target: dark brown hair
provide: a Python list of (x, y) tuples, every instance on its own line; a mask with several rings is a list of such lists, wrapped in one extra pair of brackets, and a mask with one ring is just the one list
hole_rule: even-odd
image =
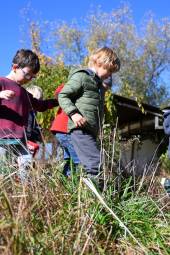
[(31, 68), (31, 69), (34, 74), (38, 73), (40, 69), (40, 65), (38, 56), (32, 51), (28, 49), (21, 49), (17, 51), (14, 57), (12, 62), (14, 63), (12, 64), (17, 64), (18, 66), (22, 68), (27, 67)]

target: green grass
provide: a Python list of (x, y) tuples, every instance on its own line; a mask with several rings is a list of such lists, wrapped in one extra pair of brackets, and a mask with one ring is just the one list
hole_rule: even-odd
[(108, 182), (108, 186), (102, 195), (102, 197), (107, 206), (111, 209), (132, 234), (133, 238), (126, 230), (101, 202), (92, 190), (90, 190), (81, 177), (75, 175), (72, 179), (67, 179), (62, 176), (60, 166), (54, 165), (42, 168), (40, 167), (32, 170), (32, 181), (30, 185), (24, 187), (20, 184), (15, 182), (13, 176), (5, 179), (1, 177), (0, 186), (0, 254), (9, 254), (16, 255), (31, 254), (35, 255), (76, 254), (147, 254), (170, 254), (170, 226), (169, 199), (165, 194), (156, 178), (151, 186), (148, 179), (144, 181), (139, 192), (138, 188), (140, 183), (129, 178), (119, 180), (119, 185), (116, 184), (116, 178), (112, 177)]

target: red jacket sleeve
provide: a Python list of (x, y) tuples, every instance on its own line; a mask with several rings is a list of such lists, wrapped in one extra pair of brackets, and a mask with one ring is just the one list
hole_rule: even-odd
[(55, 92), (55, 96), (58, 97), (59, 92), (60, 93), (64, 86), (63, 82), (61, 85), (56, 88)]

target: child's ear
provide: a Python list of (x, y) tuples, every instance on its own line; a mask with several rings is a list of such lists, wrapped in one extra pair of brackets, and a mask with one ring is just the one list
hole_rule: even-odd
[(13, 64), (12, 66), (12, 70), (15, 71), (16, 71), (17, 68), (18, 70), (19, 66), (17, 64)]

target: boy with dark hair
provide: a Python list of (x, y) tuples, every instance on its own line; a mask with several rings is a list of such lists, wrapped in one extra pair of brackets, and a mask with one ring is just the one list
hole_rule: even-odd
[(97, 50), (90, 56), (89, 61), (88, 68), (81, 68), (72, 70), (69, 75), (68, 81), (60, 93), (58, 99), (60, 105), (64, 111), (69, 117), (69, 123), (68, 125), (71, 136), (72, 142), (77, 155), (85, 169), (87, 174), (93, 178), (98, 175), (102, 163), (100, 155), (100, 151), (97, 146), (96, 140), (99, 130), (100, 125), (101, 107), (102, 104), (101, 99), (101, 90), (103, 81), (112, 75), (112, 73), (119, 71), (120, 67), (120, 62), (115, 52), (111, 49), (107, 47), (104, 47)]
[(18, 161), (19, 167), (19, 173), (20, 177), (23, 182), (26, 180), (28, 173), (26, 169), (28, 164), (27, 163), (31, 161), (29, 153), (26, 146), (26, 142), (25, 129), (27, 125), (28, 117), (30, 110), (40, 111), (44, 111), (52, 108), (58, 105), (58, 101), (56, 99), (42, 100), (38, 100), (31, 94), (24, 89), (22, 85), (27, 83), (37, 76), (36, 75), (40, 69), (40, 65), (38, 57), (35, 53), (28, 49), (22, 49), (17, 51), (12, 63), (12, 68), (9, 74), (5, 77), (0, 77), (0, 157), (3, 154), (10, 153), (14, 154)]

